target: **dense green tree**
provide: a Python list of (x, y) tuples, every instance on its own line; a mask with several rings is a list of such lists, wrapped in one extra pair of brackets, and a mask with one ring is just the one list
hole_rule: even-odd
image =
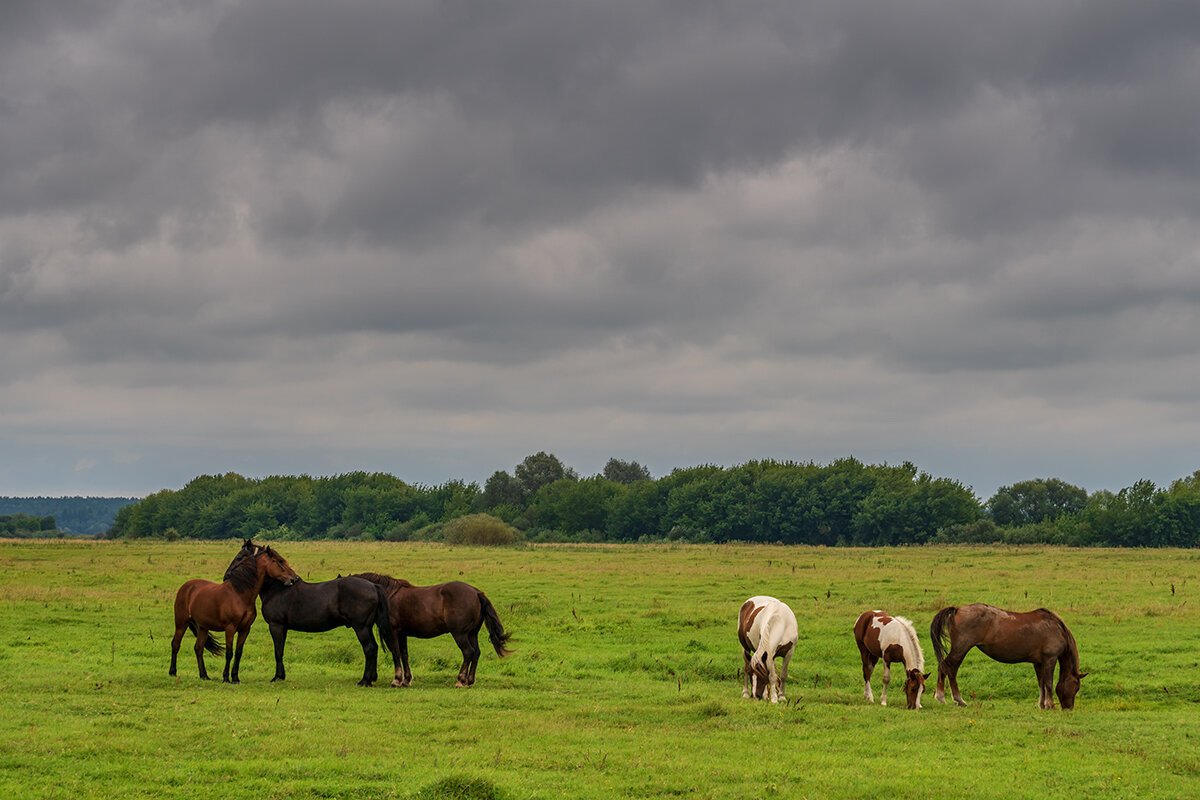
[(494, 472), (486, 482), (479, 501), (482, 509), (487, 510), (501, 505), (522, 506), (527, 502), (527, 498), (523, 484), (507, 472), (501, 470)]
[(529, 456), (514, 468), (514, 476), (521, 486), (526, 499), (531, 498), (542, 487), (562, 479), (575, 480), (579, 477), (574, 470), (566, 467), (562, 463), (556, 456), (541, 451)]
[(620, 485), (599, 476), (582, 480), (560, 479), (544, 486), (536, 493), (529, 504), (541, 530), (554, 530), (571, 535), (587, 532), (595, 537), (596, 533), (603, 534), (607, 527), (609, 502), (621, 491)]
[(628, 485), (617, 484), (618, 490), (608, 500), (606, 533), (610, 541), (635, 541), (645, 538), (654, 538), (660, 535), (663, 510), (662, 493), (659, 483), (649, 480), (645, 480)]
[(1002, 486), (986, 504), (986, 511), (998, 525), (1024, 525), (1050, 521), (1066, 514), (1078, 513), (1085, 507), (1088, 498), (1085, 490), (1054, 478), (1021, 481), (1010, 486)]
[(603, 477), (613, 482), (628, 485), (641, 481), (650, 480), (651, 476), (649, 470), (636, 461), (622, 461), (611, 457), (603, 469)]

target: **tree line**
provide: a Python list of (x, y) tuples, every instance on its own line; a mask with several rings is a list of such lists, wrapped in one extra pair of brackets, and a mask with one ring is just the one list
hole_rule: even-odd
[(676, 470), (656, 480), (638, 463), (611, 459), (601, 474), (582, 478), (553, 455), (539, 451), (509, 471), (496, 471), (483, 486), (455, 480), (438, 486), (411, 485), (389, 474), (356, 472), (331, 477), (281, 476), (253, 479), (234, 474), (197, 477), (180, 490), (165, 490), (120, 508), (108, 536), (215, 539), (260, 537), (277, 540), (332, 539), (419, 541), (643, 542), (647, 541), (726, 542), (734, 541), (839, 546), (869, 546), (938, 543), (1051, 543), (1084, 546), (1197, 546), (1200, 542), (1200, 471), (1161, 490), (1145, 480), (1119, 492), (1088, 492), (1057, 479), (1036, 479), (1005, 486), (984, 503), (957, 481), (920, 472), (912, 463), (869, 465), (849, 457), (826, 464), (754, 460), (734, 467), (707, 465)]
[(36, 516), (19, 513), (0, 515), (0, 536), (10, 538), (42, 538), (56, 535), (58, 531), (54, 516)]

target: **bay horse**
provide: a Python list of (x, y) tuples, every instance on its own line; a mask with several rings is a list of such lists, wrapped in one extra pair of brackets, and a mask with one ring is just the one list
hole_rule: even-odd
[[(771, 703), (786, 702), (785, 690), (788, 669), (798, 638), (798, 627), (794, 612), (784, 603), (772, 596), (751, 596), (744, 602), (739, 611), (737, 633), (743, 652), (743, 698), (762, 699), (768, 692)], [(774, 660), (782, 657), (782, 668), (777, 672)]]
[[(256, 547), (254, 552), (228, 571), (222, 584), (198, 578), (187, 581), (177, 591), (174, 607), (175, 630), (172, 645), (169, 675), (176, 676), (177, 657), (184, 631), (190, 629), (196, 636), (195, 649), (200, 679), (209, 680), (202, 653), (206, 650), (215, 655), (225, 654), (224, 682), (239, 683), (238, 673), (245, 639), (256, 616), (255, 601), (265, 581), (270, 578), (289, 586), (300, 578), (281, 555), (269, 547)], [(210, 632), (225, 631), (225, 647), (210, 638)]]
[[(1039, 708), (1053, 710), (1055, 693), (1063, 710), (1073, 709), (1080, 682), (1087, 673), (1080, 673), (1077, 645), (1071, 632), (1057, 615), (1043, 607), (1029, 612), (1013, 612), (980, 603), (958, 607), (946, 607), (936, 614), (931, 625), (931, 635), (938, 663), (936, 699), (944, 703), (944, 680), (948, 676), (954, 701), (965, 707), (957, 682), (957, 671), (968, 651), (974, 646), (994, 660), (1004, 663), (1033, 663), (1040, 691)], [(1052, 695), (1051, 690), (1056, 663), (1059, 667), (1059, 679)]]
[(470, 687), (475, 681), (476, 667), (482, 651), (478, 643), (478, 632), (486, 625), (490, 641), (501, 658), (512, 653), (505, 647), (511, 635), (505, 632), (493, 605), (483, 592), (465, 582), (455, 581), (429, 586), (416, 586), (405, 580), (370, 572), (350, 576), (368, 581), (382, 588), (387, 598), (391, 625), (395, 640), (394, 654), (398, 652), (401, 662), (397, 667), (392, 686), (403, 687), (411, 686), (412, 676), (408, 661), (407, 637), (430, 638), (449, 633), (462, 652), (463, 660), (457, 678), (456, 687)]
[(887, 706), (887, 690), (891, 675), (890, 665), (896, 661), (904, 665), (905, 677), (904, 690), (908, 709), (922, 709), (921, 699), (929, 673), (924, 673), (924, 657), (912, 621), (902, 617), (892, 617), (879, 609), (862, 613), (855, 623), (853, 631), (862, 660), (865, 699), (874, 702), (870, 679), (878, 660), (883, 659), (883, 679), (880, 705)]
[[(338, 576), (335, 580), (311, 583), (299, 578), (289, 585), (270, 577), (264, 582), (260, 595), (262, 616), (268, 624), (273, 641), (276, 669), (272, 682), (286, 680), (283, 656), (288, 631), (325, 632), (343, 626), (353, 629), (362, 647), (365, 661), (363, 676), (357, 685), (370, 687), (377, 679), (377, 661), (379, 649), (371, 628), (378, 625), (381, 642), (392, 652), (394, 638), (389, 619), (387, 600), (381, 588), (363, 579)], [(240, 561), (254, 554), (256, 547), (251, 540), (246, 540), (242, 548), (232, 561), (226, 576), (235, 570)]]

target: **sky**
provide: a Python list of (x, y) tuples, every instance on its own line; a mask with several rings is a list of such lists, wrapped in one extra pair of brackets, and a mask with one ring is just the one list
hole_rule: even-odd
[(587, 477), (613, 458), (641, 463), (657, 478), (678, 467), (760, 460), (903, 462), (970, 487), (982, 500), (1015, 481), (1055, 477), (1094, 492), (1151, 480), (1161, 487), (1200, 468), (1200, 7), (1190, 0), (967, 0), (466, 1), (156, 0), (10, 0), (0, 5), (0, 496), (142, 496), (208, 474), (287, 475), (385, 471), (413, 484), (478, 481), (544, 450)]

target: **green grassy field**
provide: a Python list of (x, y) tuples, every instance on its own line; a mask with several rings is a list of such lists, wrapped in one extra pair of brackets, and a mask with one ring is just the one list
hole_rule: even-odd
[[(515, 654), (503, 660), (485, 649), (473, 689), (453, 688), (460, 655), (449, 638), (410, 642), (414, 686), (359, 688), (362, 653), (350, 630), (289, 636), (286, 683), (274, 684), (270, 635), (260, 618), (247, 641), (239, 686), (198, 680), (190, 635), (181, 649), (179, 679), (167, 676), (174, 591), (192, 576), (219, 579), (240, 543), (0, 542), (0, 796), (26, 798), (378, 798), (737, 797), (854, 798), (1191, 797), (1200, 786), (1200, 552), (987, 548), (816, 549), (755, 546), (552, 546), (500, 550), (408, 544), (282, 543), (278, 547), (306, 580), (371, 569), (422, 584), (461, 578), (487, 591), (512, 635)], [(928, 622), (941, 606), (979, 601), (1023, 611), (1044, 605), (1059, 613), (1076, 634), (1086, 677), (1074, 713), (1039, 711), (1033, 667), (1000, 665), (973, 651), (959, 673), (967, 708), (937, 705), (929, 689), (922, 711), (905, 711), (898, 683), (890, 707), (866, 704), (851, 626), (861, 610), (878, 607), (912, 618), (935, 674)], [(742, 700), (735, 621), (742, 600), (757, 593), (776, 595), (794, 608), (801, 628), (785, 705)], [(220, 675), (221, 660), (208, 656), (209, 673)]]

